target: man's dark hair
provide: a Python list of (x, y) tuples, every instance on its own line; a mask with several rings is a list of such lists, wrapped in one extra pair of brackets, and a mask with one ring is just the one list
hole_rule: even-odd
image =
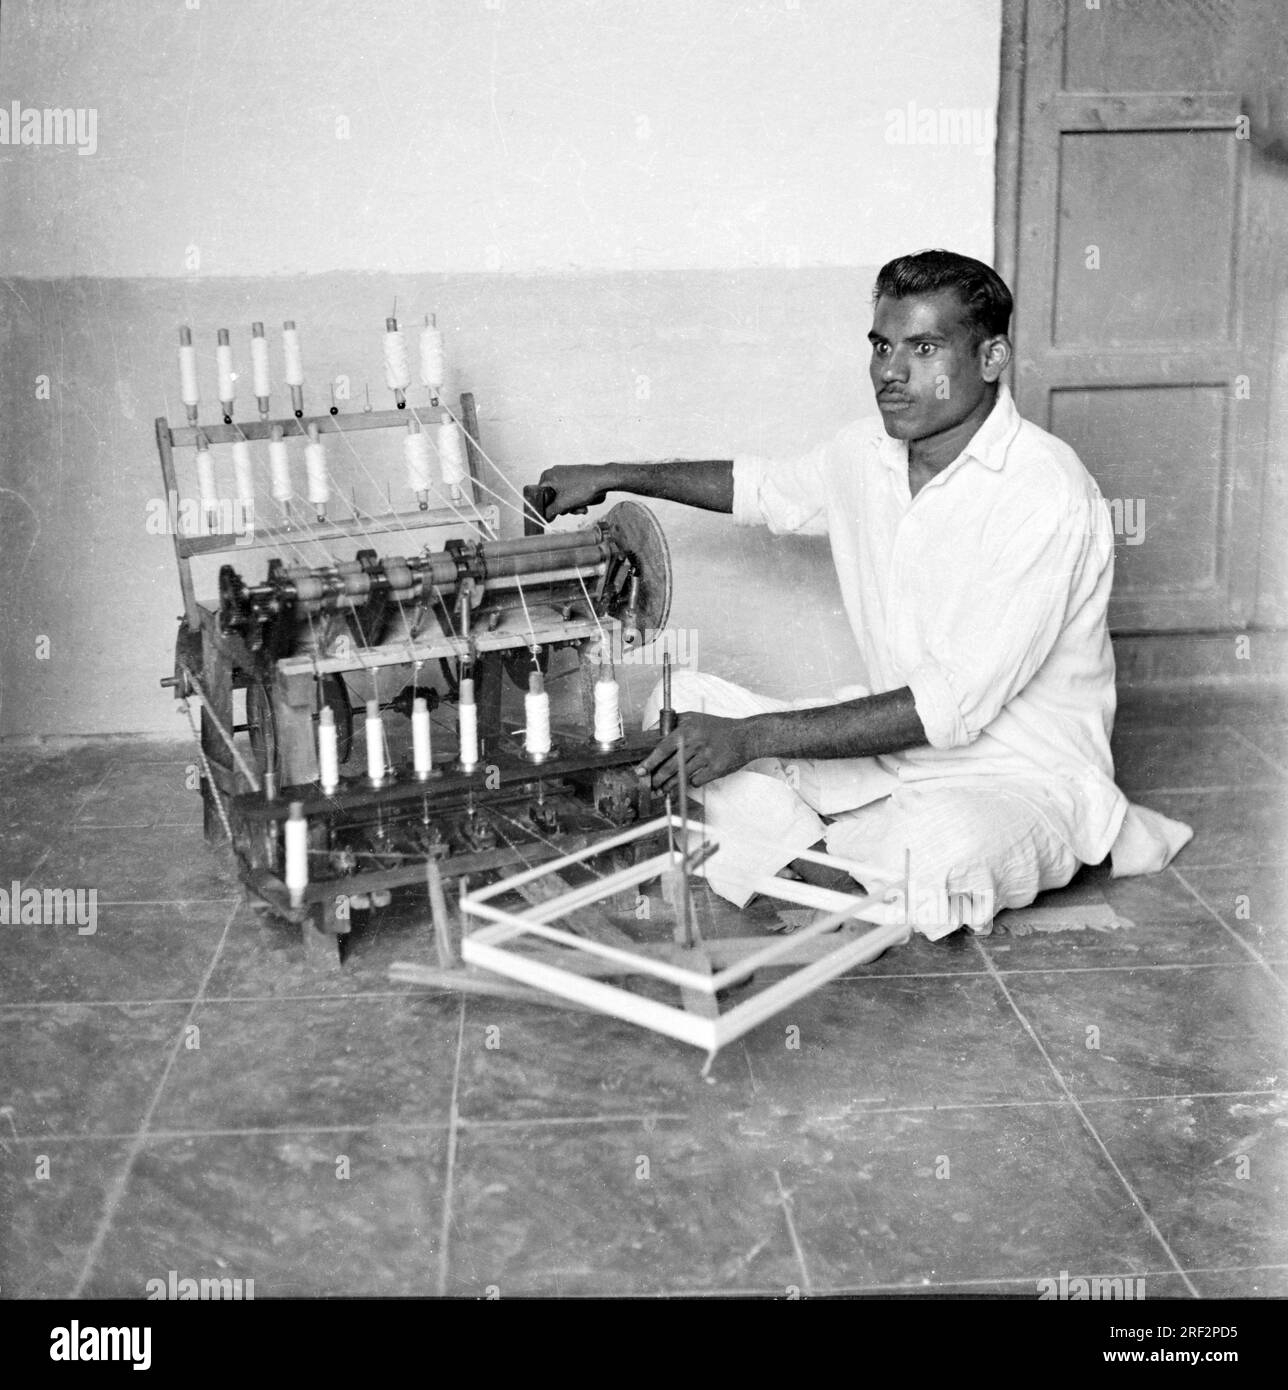
[(988, 337), (1007, 333), (1013, 306), (1012, 295), (1001, 277), (989, 266), (975, 259), (941, 249), (933, 249), (895, 258), (881, 268), (874, 286), (873, 302), (884, 296), (897, 299), (926, 295), (945, 290), (954, 290), (967, 312), (967, 320), (976, 344)]

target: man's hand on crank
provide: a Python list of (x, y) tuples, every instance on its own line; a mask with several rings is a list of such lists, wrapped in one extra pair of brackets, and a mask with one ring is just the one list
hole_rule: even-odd
[(699, 787), (739, 769), (752, 760), (748, 754), (747, 720), (726, 718), (695, 712), (684, 712), (679, 715), (677, 729), (664, 738), (637, 769), (639, 775), (649, 777), (653, 788), (665, 795), (677, 794), (679, 786), (678, 745), (683, 735), (687, 786)]

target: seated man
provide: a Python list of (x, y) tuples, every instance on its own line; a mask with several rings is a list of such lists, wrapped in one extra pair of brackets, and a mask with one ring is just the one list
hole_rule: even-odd
[(863, 419), (798, 459), (777, 463), (745, 455), (731, 460), (555, 467), (541, 476), (553, 493), (548, 516), (599, 503), (613, 490), (686, 503), (782, 533), (828, 535), (845, 607), (873, 691), (833, 703), (772, 701), (710, 676), (680, 674), (674, 686), (681, 729), (662, 741), (642, 769), (663, 792), (676, 789), (678, 732), (683, 732), (686, 770), (721, 849), (706, 865), (714, 889), (741, 906), (758, 876), (791, 868), (810, 878), (815, 870), (796, 856), (811, 846), (845, 858), (869, 892), (905, 891), (948, 906), (915, 923), (933, 937), (964, 924), (986, 930), (995, 910), (1023, 905), (1115, 851), (1115, 873), (1158, 869), (1190, 838), (1187, 828), (1132, 809), (1114, 782), (1109, 742), (1115, 706), (1114, 660), (1106, 622), (1115, 547), (1109, 511), (1092, 477), (1069, 446), (1019, 416), (1002, 376), (1010, 360), (1010, 290), (988, 265), (947, 251), (927, 251), (888, 262), (876, 278), (869, 372), (880, 416)]

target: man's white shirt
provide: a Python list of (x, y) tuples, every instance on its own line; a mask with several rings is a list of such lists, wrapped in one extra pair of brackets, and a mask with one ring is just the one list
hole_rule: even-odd
[(1114, 660), (1106, 622), (1113, 576), (1114, 540), (1110, 512), (1095, 482), (1070, 446), (1020, 417), (1004, 385), (992, 411), (960, 456), (911, 497), (906, 444), (887, 435), (879, 415), (856, 422), (802, 457), (777, 462), (744, 454), (734, 459), (734, 521), (764, 525), (774, 532), (828, 536), (845, 608), (873, 693), (909, 687), (930, 745), (880, 757), (881, 766), (900, 781), (1009, 786), (1030, 799), (1080, 861), (1098, 864), (1114, 845), (1128, 801), (1114, 783), (1109, 743), (1115, 707)]

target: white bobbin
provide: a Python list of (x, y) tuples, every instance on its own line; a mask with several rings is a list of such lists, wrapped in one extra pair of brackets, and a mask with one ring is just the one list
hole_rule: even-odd
[(605, 747), (615, 745), (622, 737), (622, 725), (620, 709), (620, 690), (617, 682), (611, 676), (598, 679), (594, 686), (594, 742)]
[(413, 701), (413, 706), (411, 719), (413, 742), (413, 770), (418, 780), (425, 781), (433, 775), (430, 711), (427, 700), (423, 697), (416, 697)]
[(367, 751), (367, 771), (369, 780), (375, 785), (382, 785), (386, 777), (386, 755), (384, 729), (378, 700), (373, 699), (367, 702), (366, 709), (365, 726)]
[(530, 760), (539, 761), (548, 756), (552, 749), (552, 739), (550, 723), (550, 697), (544, 686), (543, 678), (539, 670), (529, 673), (529, 689), (525, 696), (525, 751)]
[(478, 730), (478, 714), (475, 699), (474, 679), (466, 677), (460, 681), (459, 692), (458, 717), (459, 761), (462, 770), (468, 772), (477, 767), (480, 757)]
[(303, 398), (302, 391), (304, 380), (302, 360), (298, 331), (294, 320), (286, 320), (283, 325), (283, 344), (285, 364), (285, 380), (291, 391), (293, 412), (298, 419), (303, 416)]
[(225, 422), (231, 424), (234, 408), (235, 380), (229, 330), (220, 328), (217, 332), (216, 361), (217, 365), (219, 399)]
[(432, 466), (430, 442), (427, 435), (422, 432), (419, 422), (413, 418), (408, 423), (408, 432), (404, 438), (404, 449), (407, 465), (409, 486), (416, 496), (421, 510), (428, 510), (429, 491), (432, 485)]
[(269, 349), (262, 322), (256, 321), (252, 325), (251, 352), (253, 391), (257, 399), (257, 405), (262, 418), (267, 418), (270, 406), (271, 382), (269, 360)]
[(203, 531), (210, 527), (214, 517), (218, 514), (219, 508), (213, 458), (207, 441), (204, 435), (198, 435), (196, 466), (203, 527)]
[(384, 357), (387, 387), (394, 392), (398, 408), (405, 408), (405, 392), (411, 383), (411, 375), (406, 344), (396, 318), (386, 318), (386, 331), (384, 337)]
[(272, 497), (284, 506), (293, 498), (294, 491), (291, 479), (289, 449), (280, 426), (273, 426), (268, 447), (270, 468), (271, 490)]
[(233, 442), (231, 449), (237, 499), (244, 516), (253, 513), (255, 492), (253, 464), (248, 440), (240, 439)]
[(443, 413), (438, 429), (436, 442), (439, 456), (443, 487), (455, 500), (460, 498), (462, 484), (469, 478), (464, 437), (459, 427), (449, 414)]
[(427, 315), (420, 337), (420, 380), (429, 392), (432, 404), (436, 405), (445, 379), (445, 353), (443, 332), (436, 325), (436, 316)]
[(305, 447), (308, 501), (313, 505), (319, 522), (326, 521), (326, 507), (330, 497), (330, 485), (327, 470), (325, 449), (320, 439), (317, 425), (312, 423), (309, 427), (309, 441)]
[(319, 781), (322, 792), (327, 795), (332, 795), (339, 785), (338, 733), (333, 711), (330, 706), (324, 706), (320, 712), (318, 724), (318, 751)]
[(185, 406), (189, 423), (195, 425), (198, 418), (199, 392), (197, 379), (196, 356), (189, 327), (181, 326), (179, 330), (179, 362), (181, 382), (181, 399)]
[(285, 851), (285, 865), (284, 880), (289, 893), (292, 907), (300, 907), (309, 882), (308, 865), (308, 824), (303, 815), (302, 802), (293, 802), (284, 827)]

